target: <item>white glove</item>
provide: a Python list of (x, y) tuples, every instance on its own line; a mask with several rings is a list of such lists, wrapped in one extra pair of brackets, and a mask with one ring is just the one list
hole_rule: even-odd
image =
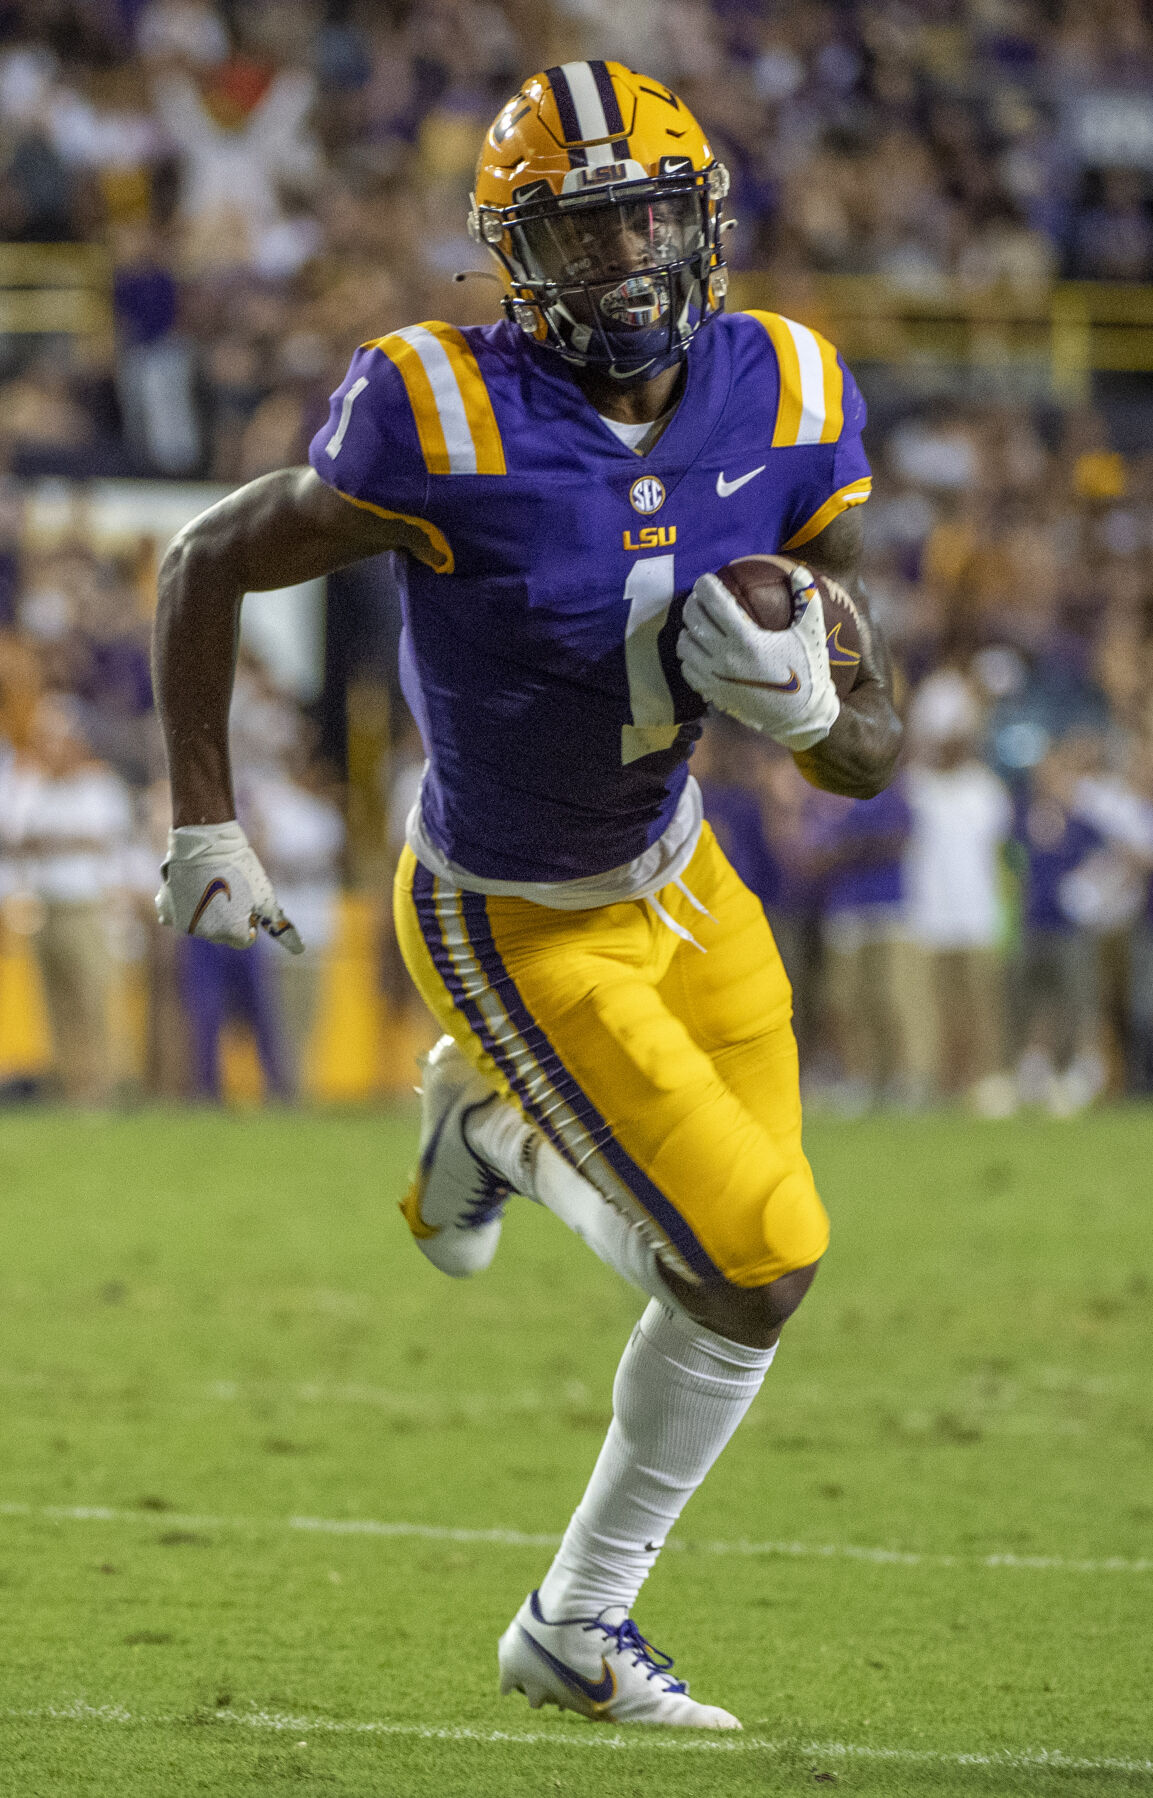
[(162, 884), (155, 901), (158, 921), (192, 935), (243, 950), (254, 942), (258, 926), (295, 955), (305, 948), (295, 928), (282, 912), (269, 879), (238, 822), (233, 822), (173, 829), (169, 831), (168, 854), (161, 868)]
[(794, 751), (805, 750), (825, 739), (840, 713), (840, 703), (830, 672), (821, 596), (810, 570), (798, 565), (789, 577), (797, 606), (793, 624), (784, 631), (763, 630), (746, 615), (726, 585), (714, 573), (700, 576), (686, 601), (677, 650), (686, 680), (707, 701)]

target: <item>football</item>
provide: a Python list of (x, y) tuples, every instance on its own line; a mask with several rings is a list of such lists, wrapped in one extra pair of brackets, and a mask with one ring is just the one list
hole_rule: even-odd
[[(794, 600), (788, 577), (795, 568), (805, 564), (781, 555), (749, 555), (733, 561), (718, 571), (718, 578), (723, 581), (748, 617), (764, 630), (787, 630), (794, 617)], [(830, 670), (838, 695), (844, 697), (854, 687), (861, 664), (861, 640), (860, 615), (852, 598), (844, 588), (825, 575), (815, 576), (822, 597)]]

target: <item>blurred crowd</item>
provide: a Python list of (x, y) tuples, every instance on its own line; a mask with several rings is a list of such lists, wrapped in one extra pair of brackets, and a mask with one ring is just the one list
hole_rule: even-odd
[[(263, 1093), (284, 1102), (302, 1096), (326, 961), (338, 928), (345, 834), (343, 798), (330, 771), (315, 753), (315, 727), (254, 656), (241, 652), (232, 731), (238, 812), (312, 953), (291, 959), (263, 940), (245, 956), (158, 927), (153, 902), (167, 839), (169, 800), (149, 682), (146, 598), (131, 564), (74, 540), (24, 560), (14, 625), (0, 635), (0, 986), (15, 981), (26, 1004), (29, 997), (16, 972), (30, 949), (49, 1037), (47, 1066), (2, 1068), (10, 1097), (53, 1095), (86, 1107), (137, 1096), (218, 1100), (224, 1093), (222, 1053), (231, 1032), (250, 1032)], [(6, 1017), (19, 1063), (29, 1021)], [(0, 1064), (13, 1057), (12, 1041), (0, 1042)]]
[[(809, 788), (786, 755), (716, 718), (696, 758), (711, 819), (771, 918), (796, 989), (798, 1028), (812, 1097), (844, 1109), (960, 1102), (993, 1117), (1029, 1104), (1071, 1114), (1104, 1095), (1153, 1092), (1153, 459), (1120, 454), (1097, 413), (941, 405), (904, 414), (871, 435), (878, 490), (864, 511), (867, 589), (898, 660), (910, 745), (894, 789), (868, 804), (841, 800)], [(68, 1097), (93, 1103), (124, 1086), (124, 1070), (107, 1048), (108, 991), (130, 966), (147, 997), (146, 1049), (134, 1082), (157, 1094), (219, 1096), (221, 1033), (238, 1020), (254, 1034), (267, 1093), (288, 1099), (299, 1091), (330, 946), (342, 930), (346, 803), (334, 770), (317, 753), (317, 718), (290, 698), (250, 651), (242, 653), (233, 727), (240, 814), (313, 953), (295, 962), (265, 942), (248, 958), (156, 930), (150, 906), (167, 827), (165, 784), (147, 673), (147, 621), (154, 581), (155, 545), (112, 553), (77, 534), (44, 544), (23, 526), (19, 490), (10, 482), (0, 510), (0, 887), (4, 918), (34, 946), (56, 1044), (56, 1079)], [(394, 692), (391, 731), (368, 774), (381, 849), (363, 978), (401, 1018), (410, 1002), (386, 923), (387, 876), (419, 778), (420, 746)], [(376, 597), (386, 612), (396, 594), (381, 568)]]
[[(1057, 276), (1153, 282), (1153, 24), (1141, 0), (897, 0), (780, 6), (771, 0), (374, 0), (0, 0), (0, 237), (10, 244), (87, 242), (109, 255), (115, 326), (108, 337), (0, 336), (0, 1083), (17, 964), (34, 967), (51, 1036), (46, 1088), (85, 1105), (128, 1093), (219, 1098), (237, 1025), (252, 1038), (264, 1093), (286, 1099), (315, 1090), (309, 1070), (338, 951), (349, 943), (354, 838), (377, 832), (379, 895), (419, 776), (420, 754), (395, 690), (386, 734), (352, 751), (245, 652), (233, 718), (240, 814), (313, 953), (295, 962), (264, 942), (247, 958), (159, 931), (151, 907), (167, 826), (165, 784), (146, 661), (158, 542), (111, 543), (85, 526), (83, 504), (54, 538), (29, 528), (27, 477), (170, 476), (235, 483), (301, 458), (355, 343), (421, 317), (492, 317), (496, 290), (452, 275), (483, 266), (463, 227), (479, 134), (524, 72), (577, 56), (617, 56), (673, 83), (702, 116), (735, 177), (731, 260), (793, 285), (806, 271), (876, 275), (905, 288), (1043, 286)], [(1101, 1096), (1153, 1092), (1153, 458), (1133, 447), (1153, 433), (1086, 407), (902, 400), (890, 381), (869, 429), (877, 490), (865, 511), (867, 583), (901, 670), (911, 745), (894, 790), (864, 805), (816, 793), (772, 747), (710, 721), (698, 759), (711, 818), (772, 919), (793, 981), (810, 1096), (846, 1111), (961, 1101), (990, 1116), (1030, 1104), (1072, 1114)], [(361, 922), (338, 1034), (369, 991), (401, 1022), (412, 1005), (380, 901)], [(395, 639), (395, 591), (385, 572), (351, 573), (328, 630)]]
[(729, 261), (773, 274), (794, 291), (806, 271), (876, 275), (903, 289), (1043, 290), (1056, 274), (1130, 283), (1153, 280), (1153, 25), (1145, 0), (677, 0), (258, 0), (3, 0), (0, 4), (0, 236), (13, 243), (91, 242), (112, 259), (115, 340), (11, 338), (0, 343), (0, 452), (24, 472), (181, 474), (236, 481), (299, 458), (355, 343), (421, 317), (473, 319), (494, 309), (497, 290), (451, 277), (487, 264), (465, 233), (465, 204), (481, 133), (524, 74), (576, 56), (616, 56), (674, 84), (705, 121), (734, 178)]
[(1106, 1093), (1153, 1093), (1153, 455), (1124, 456), (1110, 445), (1105, 419), (1088, 410), (1034, 414), (1020, 406), (939, 406), (906, 414), (870, 436), (877, 491), (864, 511), (866, 587), (898, 660), (909, 742), (895, 787), (871, 803), (848, 802), (807, 788), (791, 763), (713, 724), (703, 763), (710, 804), (773, 921), (796, 992), (803, 1061), (818, 1092), (845, 1109), (962, 1100), (986, 1115), (1004, 1115), (1024, 1103), (1072, 1114)]

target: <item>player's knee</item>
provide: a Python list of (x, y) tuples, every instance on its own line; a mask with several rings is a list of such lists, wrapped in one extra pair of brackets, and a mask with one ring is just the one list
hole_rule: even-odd
[(695, 1286), (665, 1272), (664, 1276), (682, 1307), (699, 1323), (716, 1334), (743, 1345), (756, 1348), (769, 1348), (775, 1343), (784, 1324), (801, 1303), (816, 1275), (819, 1260), (793, 1270), (764, 1285), (743, 1288), (728, 1281), (711, 1282)]

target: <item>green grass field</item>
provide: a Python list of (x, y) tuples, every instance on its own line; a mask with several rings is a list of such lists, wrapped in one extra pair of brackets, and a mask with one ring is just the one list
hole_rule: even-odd
[(1070, 1125), (939, 1120), (814, 1126), (809, 1147), (834, 1220), (834, 1249), (753, 1410), (643, 1593), (638, 1620), (703, 1696), (743, 1716), (742, 1738), (603, 1729), (495, 1695), (495, 1643), (577, 1500), (607, 1421), (612, 1370), (641, 1303), (535, 1206), (514, 1210), (495, 1268), (472, 1284), (448, 1284), (415, 1254), (394, 1206), (414, 1143), (414, 1119), (5, 1116), (0, 1133), (0, 1793), (165, 1798), (286, 1792), (402, 1798), (486, 1795), (798, 1793), (824, 1783), (866, 1794), (1153, 1793), (1153, 1396), (1150, 1385), (1153, 1116), (1129, 1111)]

